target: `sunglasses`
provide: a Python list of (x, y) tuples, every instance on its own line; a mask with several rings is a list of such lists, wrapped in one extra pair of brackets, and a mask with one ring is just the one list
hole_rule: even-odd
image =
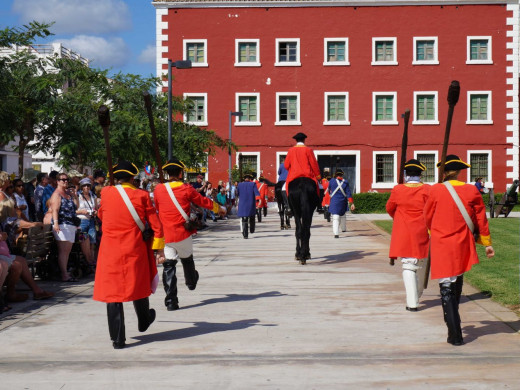
[(58, 181), (62, 181), (67, 182), (70, 180), (67, 178), (60, 178), (62, 179), (58, 179)]

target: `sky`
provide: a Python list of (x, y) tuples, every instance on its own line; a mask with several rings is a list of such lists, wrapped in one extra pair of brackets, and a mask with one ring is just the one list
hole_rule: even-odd
[(36, 43), (48, 43), (61, 42), (63, 46), (89, 59), (91, 68), (109, 69), (109, 74), (114, 74), (119, 72), (136, 74), (145, 77), (156, 76), (155, 35), (155, 9), (149, 0), (0, 0), (0, 30), (9, 27), (20, 27), (34, 20), (40, 22), (56, 22), (50, 29), (55, 35), (36, 41)]

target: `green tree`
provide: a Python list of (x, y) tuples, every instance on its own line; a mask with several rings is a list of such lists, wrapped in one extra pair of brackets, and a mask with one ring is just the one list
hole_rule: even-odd
[(26, 46), (33, 44), (36, 37), (43, 38), (53, 35), (49, 29), (54, 23), (41, 23), (33, 21), (21, 27), (7, 27), (4, 29), (0, 30), (0, 47), (8, 47), (12, 45)]

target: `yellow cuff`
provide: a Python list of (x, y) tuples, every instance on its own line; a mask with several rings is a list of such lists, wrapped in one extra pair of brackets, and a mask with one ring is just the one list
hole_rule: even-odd
[(165, 245), (165, 242), (164, 237), (159, 237), (161, 238), (155, 237), (154, 238), (152, 245), (152, 250), (159, 250), (164, 249)]
[(212, 211), (215, 213), (218, 213), (220, 210), (220, 205), (219, 203), (214, 201), (213, 203), (213, 207)]
[(486, 246), (490, 246), (492, 245), (491, 241), (491, 237), (490, 236), (486, 236), (480, 235), (478, 241), (477, 239), (477, 243)]

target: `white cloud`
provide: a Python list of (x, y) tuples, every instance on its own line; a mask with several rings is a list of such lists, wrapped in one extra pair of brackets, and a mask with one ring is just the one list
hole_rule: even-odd
[(23, 22), (24, 23), (34, 20), (41, 22), (56, 22), (51, 28), (52, 32), (58, 34), (102, 34), (129, 30), (132, 26), (130, 13), (127, 4), (122, 0), (32, 0), (14, 0), (12, 9), (14, 13), (19, 13)]
[(92, 61), (91, 66), (100, 68), (121, 67), (127, 63), (131, 56), (130, 50), (122, 38), (117, 37), (107, 39), (100, 37), (81, 35), (79, 35), (70, 39), (65, 39), (57, 41), (63, 44), (63, 46), (71, 50)]
[(155, 63), (156, 59), (156, 46), (154, 45), (148, 45), (141, 53), (138, 58), (139, 62), (144, 63)]

